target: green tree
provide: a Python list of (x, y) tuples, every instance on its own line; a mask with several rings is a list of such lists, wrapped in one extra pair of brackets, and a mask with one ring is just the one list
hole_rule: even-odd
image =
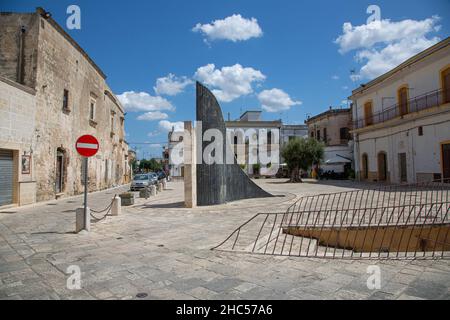
[(319, 164), (323, 160), (324, 154), (324, 144), (312, 138), (303, 139), (299, 138), (296, 138), (289, 141), (287, 145), (283, 148), (282, 152), (282, 156), (285, 160), (287, 164), (291, 174), (290, 182), (294, 183), (298, 182), (302, 182), (300, 175), (300, 170), (306, 171), (314, 164)]
[(153, 158), (149, 160), (147, 159), (142, 159), (140, 162), (139, 168), (144, 171), (148, 172), (149, 171), (158, 171), (162, 169), (162, 164)]

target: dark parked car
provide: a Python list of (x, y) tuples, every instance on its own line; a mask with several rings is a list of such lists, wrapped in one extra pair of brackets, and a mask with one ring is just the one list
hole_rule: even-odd
[(161, 180), (166, 178), (166, 175), (164, 171), (160, 171), (157, 173), (158, 179), (159, 180)]

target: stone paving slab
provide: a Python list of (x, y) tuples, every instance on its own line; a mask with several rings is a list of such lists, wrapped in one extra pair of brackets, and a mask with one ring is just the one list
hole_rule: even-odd
[[(282, 212), (300, 196), (351, 190), (359, 187), (349, 182), (286, 184), (276, 179), (255, 181), (271, 193), (286, 196), (267, 199), (245, 200), (218, 206), (193, 209), (183, 209), (183, 182), (171, 182), (167, 190), (150, 199), (138, 199), (133, 207), (123, 207), (121, 217), (110, 217), (93, 224), (89, 234), (74, 234), (75, 220), (74, 210), (82, 204), (82, 197), (78, 197), (7, 210), (15, 213), (0, 213), (0, 299), (136, 299), (137, 293), (147, 293), (146, 299), (406, 299), (448, 299), (450, 290), (450, 262), (445, 260), (417, 261), (370, 261), (267, 256), (215, 251), (209, 249), (220, 243), (240, 225), (258, 212)], [(100, 209), (106, 207), (114, 194), (128, 189), (122, 188), (96, 193), (89, 196), (90, 207)], [(80, 266), (81, 274), (81, 290), (67, 289), (67, 268), (72, 265)], [(376, 290), (367, 289), (368, 265), (378, 265), (381, 271), (381, 288)]]

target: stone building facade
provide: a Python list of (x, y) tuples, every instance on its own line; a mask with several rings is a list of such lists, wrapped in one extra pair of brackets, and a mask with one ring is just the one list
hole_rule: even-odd
[[(0, 89), (2, 93), (0, 103), (1, 120), (0, 135), (0, 151), (13, 153), (13, 167), (24, 161), (22, 156), (30, 156), (31, 175), (26, 176), (13, 169), (13, 195), (12, 204), (22, 204), (30, 202), (48, 200), (78, 194), (83, 191), (82, 176), (82, 159), (75, 150), (75, 142), (82, 134), (93, 134), (101, 144), (98, 154), (89, 160), (89, 191), (100, 190), (128, 182), (130, 175), (130, 167), (127, 160), (128, 146), (124, 138), (124, 111), (120, 103), (106, 83), (106, 76), (87, 54), (51, 17), (52, 16), (39, 7), (34, 13), (0, 13), (0, 74), (2, 78)], [(28, 184), (28, 191), (35, 194), (35, 199), (22, 199), (19, 195), (26, 180), (33, 181)]]
[(352, 114), (350, 108), (336, 109), (330, 107), (329, 110), (315, 116), (308, 118), (305, 122), (308, 127), (308, 133), (309, 137), (314, 138), (325, 143), (324, 158), (321, 168), (325, 171), (334, 171), (337, 173), (343, 173), (345, 170), (345, 166), (351, 166), (353, 158), (353, 149), (351, 132), (352, 124)]

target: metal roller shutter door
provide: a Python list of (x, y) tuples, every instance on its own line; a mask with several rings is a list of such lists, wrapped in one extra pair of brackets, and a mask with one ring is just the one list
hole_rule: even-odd
[(11, 204), (13, 203), (13, 153), (12, 151), (0, 149), (0, 206)]

